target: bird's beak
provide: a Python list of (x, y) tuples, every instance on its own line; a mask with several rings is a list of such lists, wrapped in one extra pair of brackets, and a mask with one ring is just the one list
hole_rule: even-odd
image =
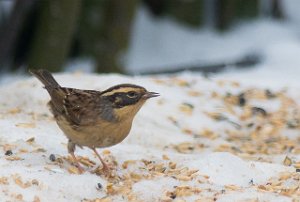
[(143, 98), (147, 99), (160, 96), (160, 94), (155, 92), (146, 92), (143, 96)]

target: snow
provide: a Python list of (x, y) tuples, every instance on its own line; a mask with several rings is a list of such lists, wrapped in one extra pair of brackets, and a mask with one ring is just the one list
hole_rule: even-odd
[(273, 176), (280, 170), (285, 171), (281, 166), (275, 165), (266, 164), (258, 163), (257, 165), (254, 163), (250, 163), (246, 162), (239, 158), (229, 153), (219, 152), (221, 153), (215, 153), (209, 154), (198, 160), (192, 162), (190, 166), (193, 168), (200, 168), (200, 172), (209, 176), (211, 181), (216, 184), (224, 186), (225, 185), (232, 184), (242, 186), (248, 186), (251, 180), (256, 183), (262, 183), (266, 181)]
[[(300, 56), (299, 30), (296, 25), (300, 22), (298, 14), (288, 15), (292, 22), (277, 22), (267, 19), (238, 25), (229, 32), (217, 34), (211, 30), (195, 30), (180, 26), (169, 19), (155, 20), (142, 8), (138, 14), (131, 49), (127, 56), (128, 72), (141, 72), (147, 68), (158, 69), (180, 65), (200, 62), (207, 63), (226, 60), (234, 60), (249, 53), (258, 52), (265, 58), (261, 63), (250, 69), (237, 70), (233, 69), (222, 73), (205, 77), (198, 73), (184, 72), (173, 75), (141, 76), (127, 76), (116, 74), (88, 74), (93, 68), (93, 62), (88, 60), (70, 62), (65, 70), (80, 70), (83, 65), (87, 69), (84, 74), (79, 72), (55, 74), (55, 78), (61, 85), (75, 88), (103, 90), (113, 85), (121, 83), (132, 83), (144, 86), (151, 91), (159, 92), (161, 96), (148, 101), (137, 115), (129, 136), (121, 143), (112, 147), (98, 150), (107, 161), (117, 161), (114, 171), (116, 177), (110, 178), (90, 172), (101, 164), (90, 150), (77, 148), (76, 155), (86, 157), (97, 164), (93, 166), (85, 166), (86, 172), (80, 175), (72, 172), (73, 165), (67, 158), (66, 138), (56, 124), (47, 107), (49, 96), (37, 79), (19, 75), (13, 76), (1, 76), (0, 96), (0, 198), (4, 201), (97, 201), (156, 201), (170, 201), (175, 196), (177, 200), (226, 202), (233, 201), (299, 201), (299, 174), (296, 170), (300, 164), (299, 124), (293, 122), (299, 119)], [(234, 103), (235, 98), (242, 93), (246, 94), (247, 105), (243, 108)], [(258, 106), (268, 113), (267, 117), (251, 114), (248, 110)], [(297, 1), (287, 0), (286, 9), (297, 9), (291, 5)], [(266, 89), (275, 94), (273, 99), (265, 95)], [(227, 118), (220, 120), (213, 118), (215, 114), (220, 114)], [(59, 160), (51, 161), (49, 157), (52, 153)], [(4, 155), (8, 150), (12, 151), (12, 156)], [(285, 162), (286, 157), (291, 160), (290, 164)], [(292, 122), (297, 125), (289, 127)]]
[[(93, 167), (85, 167), (87, 171), (83, 174), (72, 174), (69, 170), (71, 163), (65, 160), (60, 164), (49, 159), (50, 154), (63, 158), (68, 156), (66, 146), (67, 140), (56, 124), (46, 106), (49, 97), (37, 79), (33, 78), (24, 79), (1, 87), (1, 94), (0, 103), (2, 107), (0, 120), (2, 149), (0, 163), (1, 168), (0, 177), (0, 198), (4, 200), (14, 200), (19, 199), (21, 193), (23, 201), (32, 201), (35, 197), (43, 201), (78, 201), (105, 198), (119, 201), (134, 200), (150, 201), (167, 200), (170, 193), (177, 193), (177, 198), (190, 201), (198, 199), (207, 200), (215, 198), (219, 201), (242, 201), (246, 200), (291, 201), (293, 196), (287, 196), (271, 191), (261, 191), (259, 186), (266, 186), (271, 181), (280, 177), (283, 173), (296, 174), (293, 166), (284, 166), (283, 161), (287, 154), (295, 162), (300, 160), (299, 154), (284, 153), (277, 155), (276, 151), (266, 156), (260, 153), (246, 157), (241, 156), (237, 153), (230, 153), (226, 151), (218, 151), (220, 145), (231, 144), (227, 139), (226, 131), (235, 129), (230, 122), (213, 120), (204, 113), (224, 108), (222, 99), (216, 98), (211, 98), (211, 93), (215, 92), (225, 95), (227, 90), (234, 94), (252, 88), (265, 89), (261, 86), (244, 82), (245, 75), (241, 74), (238, 80), (227, 80), (227, 76), (215, 78), (206, 78), (196, 74), (184, 73), (176, 75), (144, 76), (131, 77), (113, 74), (106, 74), (102, 75), (79, 73), (64, 73), (55, 75), (59, 83), (65, 86), (70, 86), (78, 88), (103, 90), (118, 83), (133, 83), (141, 85), (152, 91), (161, 93), (161, 97), (149, 100), (136, 117), (130, 134), (122, 143), (107, 149), (118, 163), (115, 172), (120, 179), (112, 182), (109, 178), (90, 173)], [(270, 100), (251, 99), (254, 106), (259, 103), (263, 106), (269, 106), (266, 110), (276, 112), (281, 105), (281, 99)], [(88, 148), (83, 149), (77, 148), (76, 155), (84, 156), (100, 165), (100, 163)], [(161, 165), (167, 168), (164, 174), (157, 174), (148, 167), (152, 165), (157, 167)], [(209, 129), (215, 132), (216, 138), (202, 136), (200, 130)], [(300, 97), (298, 92), (293, 86), (285, 95), (293, 98)], [(130, 182), (125, 180), (127, 175), (139, 176), (128, 187), (123, 185)], [(30, 184), (27, 188), (17, 183), (20, 178), (23, 184), (37, 180), (39, 185)], [(13, 153), (12, 157), (20, 157), (14, 161), (4, 154), (9, 147)], [(120, 192), (110, 192), (110, 182), (115, 186), (120, 186)], [(177, 174), (170, 174), (173, 170), (168, 167), (171, 162), (176, 164)], [(1, 177), (8, 178), (8, 184), (1, 184)], [(231, 114), (235, 121), (244, 124), (241, 120)], [(188, 172), (197, 169), (197, 173), (189, 176)], [(109, 160), (111, 157), (104, 152), (103, 157)], [(194, 107), (191, 112), (189, 106), (182, 103), (188, 103)], [(297, 130), (290, 130), (292, 135), (298, 134)], [(270, 86), (272, 91), (277, 92), (278, 88)], [(257, 79), (257, 84), (262, 84), (264, 80)], [(282, 129), (282, 134), (287, 134), (287, 129)], [(187, 150), (185, 144), (195, 149)], [(98, 182), (102, 185), (101, 189), (97, 188)], [(193, 91), (201, 94), (191, 95)], [(31, 138), (35, 138), (33, 142), (27, 140)], [(192, 131), (193, 136), (185, 130)], [(146, 165), (145, 161), (153, 162)], [(122, 166), (129, 161), (128, 166)], [(244, 129), (247, 135), (248, 129)]]
[(153, 18), (149, 12), (143, 7), (140, 8), (135, 21), (130, 48), (127, 57), (126, 66), (128, 71), (132, 73), (176, 67), (181, 66), (188, 66), (196, 64), (211, 64), (235, 61), (248, 55), (257, 53), (263, 57), (263, 63), (266, 63), (269, 68), (278, 69), (272, 65), (280, 66), (285, 65), (291, 65), (291, 67), (286, 67), (290, 70), (298, 71), (299, 61), (297, 56), (300, 50), (299, 33), (300, 15), (293, 10), (298, 9), (298, 2), (287, 0), (284, 5), (289, 21), (277, 21), (267, 18), (263, 18), (258, 20), (243, 22), (238, 22), (228, 32), (218, 33), (210, 28), (201, 28), (197, 29), (184, 26), (177, 23), (172, 19), (167, 17), (160, 19)]

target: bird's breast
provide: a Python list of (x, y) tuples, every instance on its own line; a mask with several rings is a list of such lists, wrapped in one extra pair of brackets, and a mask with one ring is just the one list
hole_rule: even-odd
[(100, 147), (100, 148), (112, 146), (121, 142), (127, 137), (131, 129), (132, 124), (132, 120), (119, 121), (117, 122), (100, 121), (93, 125), (83, 126), (73, 126), (69, 124), (66, 120), (62, 118), (63, 119), (57, 119), (57, 123), (66, 136), (73, 142), (78, 145), (82, 146), (95, 147)]

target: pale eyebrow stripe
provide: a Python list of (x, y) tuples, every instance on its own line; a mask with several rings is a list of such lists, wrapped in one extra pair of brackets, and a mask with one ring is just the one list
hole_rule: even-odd
[(136, 91), (136, 89), (132, 88), (121, 88), (123, 89), (119, 89), (107, 92), (102, 94), (103, 96), (107, 96), (112, 95), (116, 93), (127, 93), (131, 91)]

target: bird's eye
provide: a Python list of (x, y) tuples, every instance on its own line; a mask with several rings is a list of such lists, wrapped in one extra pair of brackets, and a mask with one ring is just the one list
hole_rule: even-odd
[(133, 91), (131, 91), (127, 93), (127, 96), (130, 98), (136, 98), (137, 97), (137, 93)]

